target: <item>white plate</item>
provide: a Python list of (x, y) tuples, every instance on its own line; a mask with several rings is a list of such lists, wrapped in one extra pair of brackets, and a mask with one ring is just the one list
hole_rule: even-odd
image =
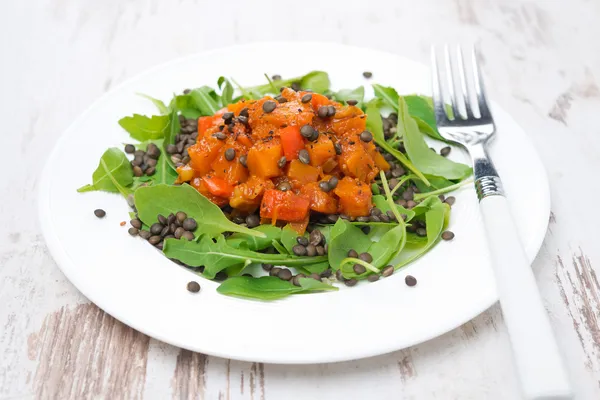
[[(365, 49), (329, 44), (297, 43), (270, 43), (233, 47), (190, 56), (153, 69), (121, 85), (105, 95), (72, 124), (58, 142), (45, 167), (40, 190), (39, 207), (43, 233), (53, 256), (64, 273), (82, 293), (111, 315), (138, 330), (158, 339), (190, 350), (235, 359), (279, 363), (309, 363), (338, 361), (379, 355), (419, 343), (449, 331), (479, 314), (493, 304), (497, 298), (474, 190), (470, 185), (457, 193), (450, 228), (457, 235), (452, 242), (440, 242), (430, 253), (389, 278), (330, 293), (297, 296), (270, 303), (224, 297), (215, 292), (217, 285), (173, 264), (141, 240), (131, 238), (119, 223), (128, 220), (128, 207), (122, 197), (101, 192), (78, 194), (75, 189), (91, 181), (91, 175), (105, 149), (130, 140), (116, 122), (122, 117), (134, 113), (156, 113), (151, 103), (135, 94), (139, 92), (167, 100), (175, 90), (214, 84), (220, 75), (233, 77), (245, 86), (264, 82), (263, 73), (296, 76), (317, 68), (329, 72), (334, 88), (350, 88), (374, 82), (395, 87), (402, 93), (429, 93), (429, 71), (425, 66), (392, 54)], [(500, 132), (491, 152), (504, 182), (528, 257), (532, 261), (544, 239), (550, 208), (547, 178), (541, 161), (525, 133), (506, 112), (494, 104), (493, 112)], [(192, 278), (201, 282), (202, 292), (191, 295), (184, 287)], [(416, 287), (407, 287), (403, 281), (407, 273), (419, 279)], [(108, 214), (101, 221), (92, 214), (95, 208), (104, 208)], [(361, 76), (364, 70), (373, 71), (373, 80), (367, 81)], [(460, 150), (454, 149), (452, 155), (456, 160), (466, 160)]]

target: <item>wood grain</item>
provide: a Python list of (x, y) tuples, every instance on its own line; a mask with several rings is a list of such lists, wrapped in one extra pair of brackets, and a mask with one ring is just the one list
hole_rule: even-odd
[[(533, 268), (579, 400), (600, 398), (600, 310), (598, 276), (600, 253), (596, 237), (600, 216), (593, 211), (593, 199), (600, 198), (596, 175), (600, 168), (600, 135), (596, 117), (600, 104), (600, 53), (596, 52), (600, 3), (586, 0), (536, 2), (531, 0), (433, 0), (429, 2), (336, 0), (309, 7), (305, 3), (268, 0), (216, 2), (197, 0), (166, 2), (151, 0), (106, 1), (101, 4), (71, 0), (33, 0), (26, 2), (3, 2), (0, 6), (0, 54), (4, 55), (0, 77), (0, 113), (5, 151), (0, 159), (4, 173), (0, 188), (0, 399), (132, 399), (328, 399), (511, 399), (519, 397), (504, 321), (497, 305), (457, 329), (431, 341), (387, 355), (356, 361), (323, 365), (283, 366), (227, 360), (189, 352), (158, 342), (128, 328), (89, 303), (62, 275), (46, 250), (35, 215), (37, 190), (44, 160), (63, 130), (101, 94), (149, 67), (183, 55), (232, 44), (267, 40), (275, 34), (279, 40), (324, 40), (383, 49), (427, 63), (430, 43), (476, 42), (482, 50), (490, 95), (512, 114), (529, 134), (544, 161), (551, 184), (552, 208), (548, 233)], [(310, 345), (310, 340), (332, 340), (317, 329), (314, 338), (289, 338), (291, 345)]]

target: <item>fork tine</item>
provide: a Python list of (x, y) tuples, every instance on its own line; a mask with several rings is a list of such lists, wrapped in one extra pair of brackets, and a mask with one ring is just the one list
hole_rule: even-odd
[(432, 91), (432, 95), (434, 106), (434, 110), (436, 117), (436, 121), (443, 121), (448, 119), (444, 105), (443, 93), (439, 77), (439, 70), (437, 61), (436, 52), (435, 46), (431, 46), (431, 51)]
[(473, 117), (473, 114), (471, 106), (471, 102), (467, 85), (467, 80), (465, 72), (463, 56), (462, 48), (459, 44), (457, 47), (457, 61), (460, 79), (462, 94), (463, 99), (465, 108), (466, 116), (465, 114), (466, 119)]
[(450, 56), (448, 45), (445, 45), (444, 48), (445, 62), (447, 79), (448, 83), (448, 88), (450, 96), (450, 103), (452, 110), (454, 119), (460, 118), (460, 115), (455, 91), (454, 80), (454, 73)]
[(488, 107), (483, 82), (482, 75), (478, 63), (478, 56), (474, 45), (472, 48), (472, 62), (474, 75), (474, 84), (476, 93), (480, 116), (480, 118), (485, 118), (492, 117)]

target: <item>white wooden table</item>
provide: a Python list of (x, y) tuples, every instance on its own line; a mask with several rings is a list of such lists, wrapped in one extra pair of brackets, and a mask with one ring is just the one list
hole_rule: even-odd
[(2, 142), (0, 196), (0, 399), (40, 398), (255, 399), (518, 399), (518, 386), (513, 374), (504, 322), (497, 306), (448, 334), (418, 346), (371, 359), (328, 365), (282, 366), (232, 361), (193, 353), (154, 340), (123, 325), (94, 306), (67, 281), (48, 253), (37, 223), (36, 196), (40, 172), (48, 153), (63, 130), (102, 93), (151, 66), (194, 52), (245, 42), (275, 40), (324, 40), (383, 49), (427, 62), (430, 43), (477, 42), (482, 48), (491, 96), (516, 117), (536, 144), (548, 171), (552, 188), (552, 214), (546, 240), (533, 266), (550, 318), (564, 354), (579, 399), (600, 399), (600, 287), (595, 270), (600, 268), (599, 226), (600, 216), (594, 205), (600, 194), (596, 177), (600, 169), (600, 127), (597, 122), (600, 104), (600, 3), (594, 0), (546, 1), (462, 0), (410, 1), (268, 1), (52, 0), (4, 1), (0, 5), (0, 113)]

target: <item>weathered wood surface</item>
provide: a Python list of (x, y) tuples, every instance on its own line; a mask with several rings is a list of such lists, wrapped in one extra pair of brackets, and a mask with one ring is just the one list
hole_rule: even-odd
[(39, 232), (35, 205), (39, 176), (48, 151), (69, 123), (106, 90), (151, 66), (187, 54), (238, 43), (269, 40), (325, 40), (384, 49), (426, 62), (430, 43), (475, 42), (482, 46), (490, 94), (518, 119), (538, 148), (551, 179), (553, 212), (545, 242), (533, 266), (550, 317), (564, 354), (579, 399), (600, 399), (600, 287), (596, 273), (600, 260), (597, 229), (600, 217), (593, 206), (600, 193), (595, 177), (600, 168), (600, 129), (596, 123), (600, 102), (600, 53), (598, 49), (600, 3), (592, 0), (554, 1), (446, 0), (426, 1), (332, 1), (315, 3), (275, 1), (181, 1), (133, 0), (123, 1), (31, 0), (0, 3), (0, 112), (4, 150), (0, 161), (4, 174), (0, 182), (0, 399), (42, 398), (251, 399), (339, 399), (362, 398), (391, 399), (518, 399), (503, 319), (497, 306), (459, 328), (435, 340), (388, 355), (346, 363), (306, 366), (279, 366), (232, 361), (188, 352), (149, 338), (114, 320), (88, 301), (66, 280), (51, 258)]

